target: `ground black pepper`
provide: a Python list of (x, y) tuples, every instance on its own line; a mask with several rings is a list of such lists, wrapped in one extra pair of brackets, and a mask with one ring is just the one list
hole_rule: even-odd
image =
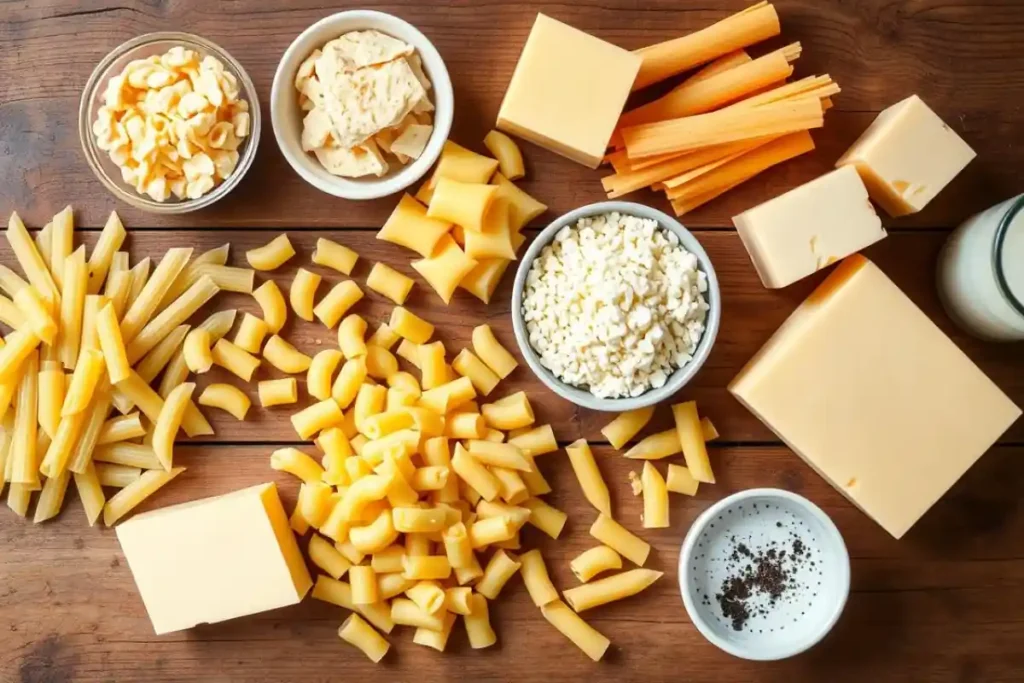
[(721, 590), (715, 596), (724, 617), (731, 622), (733, 629), (739, 631), (744, 629), (752, 614), (751, 599), (760, 595), (766, 597), (767, 607), (759, 607), (756, 612), (763, 617), (793, 586), (793, 570), (804, 561), (806, 548), (802, 540), (797, 537), (793, 542), (789, 553), (776, 541), (770, 542), (767, 547), (751, 550), (748, 545), (731, 537), (730, 542), (735, 544), (729, 558), (729, 574), (722, 584)]

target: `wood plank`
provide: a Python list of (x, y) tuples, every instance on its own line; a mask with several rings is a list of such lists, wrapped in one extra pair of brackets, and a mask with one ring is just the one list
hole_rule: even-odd
[[(725, 386), (823, 277), (814, 277), (783, 290), (763, 289), (738, 237), (732, 232), (707, 231), (699, 234), (722, 283), (723, 322), (713, 353), (692, 384), (679, 393), (679, 399), (696, 399), (702, 412), (711, 417), (727, 442), (778, 442), (777, 438), (728, 394)], [(518, 354), (509, 313), (513, 273), (509, 270), (489, 307), (461, 290), (447, 307), (409, 265), (411, 252), (375, 239), (373, 231), (334, 232), (290, 231), (298, 255), (276, 272), (258, 275), (257, 282), (272, 277), (286, 294), (297, 267), (307, 267), (325, 276), (317, 295), (322, 296), (344, 275), (309, 264), (318, 237), (336, 238), (356, 250), (362, 257), (352, 276), (362, 285), (374, 261), (384, 261), (418, 281), (407, 303), (411, 310), (432, 321), (453, 358), (460, 348), (469, 346), (472, 328), (484, 322), (490, 324), (503, 344)], [(1012, 346), (981, 343), (954, 329), (937, 300), (932, 274), (936, 257), (946, 235), (939, 231), (893, 234), (867, 251), (907, 294), (960, 345), (962, 349), (1019, 404), (1024, 404), (1024, 379), (1019, 352)], [(218, 367), (211, 372), (198, 378), (200, 388), (211, 382), (231, 382), (248, 392), (254, 404), (248, 420), (240, 423), (221, 411), (205, 410), (217, 432), (214, 440), (233, 442), (293, 441), (297, 438), (287, 418), (307, 401), (306, 391), (300, 390), (300, 405), (260, 409), (254, 383), (251, 387)], [(496, 398), (523, 389), (537, 408), (538, 420), (552, 423), (560, 440), (570, 441), (582, 436), (594, 441), (604, 441), (599, 431), (611, 416), (576, 407), (550, 393), (523, 363), (495, 392)], [(232, 245), (230, 264), (245, 266), (244, 252), (275, 237), (274, 231), (154, 231), (132, 231), (128, 241), (132, 264), (144, 256), (159, 258), (170, 246), (193, 245), (197, 254), (230, 241)], [(282, 334), (296, 346), (311, 355), (326, 347), (337, 348), (336, 334), (319, 323), (305, 323), (291, 313)], [(352, 309), (367, 318), (371, 331), (388, 319), (394, 304), (369, 290), (365, 299)], [(222, 293), (195, 318), (196, 323), (209, 311), (236, 308), (258, 314), (259, 308), (250, 296)], [(1002, 442), (1024, 443), (1024, 419), (1006, 434)], [(671, 425), (670, 411), (660, 410), (648, 429), (663, 429)], [(0, 241), (0, 262), (13, 265), (13, 257), (6, 242)], [(266, 365), (256, 374), (256, 380), (285, 376)], [(97, 233), (80, 232), (80, 239), (91, 247)]]
[[(76, 121), (80, 92), (94, 64), (118, 44), (141, 33), (183, 26), (222, 45), (247, 67), (259, 94), (265, 124), (257, 162), (236, 193), (217, 205), (191, 216), (154, 216), (120, 205), (128, 222), (138, 226), (270, 227), (291, 226), (343, 227), (380, 225), (395, 201), (346, 202), (324, 195), (302, 181), (282, 159), (272, 134), (268, 105), (271, 81), (280, 55), (301, 31), (331, 10), (307, 0), (272, 9), (252, 0), (210, 6), (197, 0), (158, 4), (47, 0), (8, 7), (9, 19), (0, 25), (0, 109), (0, 147), (7, 162), (0, 163), (0, 215), (17, 208), (39, 224), (71, 200), (83, 198), (82, 213), (86, 225), (98, 226), (116, 202), (94, 178), (81, 154)], [(690, 225), (706, 227), (729, 227), (730, 217), (828, 169), (880, 110), (916, 91), (979, 152), (979, 159), (920, 215), (886, 223), (899, 226), (947, 226), (957, 224), (972, 213), (1020, 191), (1014, 169), (1021, 167), (1024, 143), (1016, 105), (1024, 95), (1024, 63), (1019, 52), (1021, 8), (998, 0), (969, 3), (922, 0), (909, 9), (881, 0), (849, 4), (779, 0), (785, 41), (801, 41), (805, 47), (796, 76), (828, 72), (843, 86), (814, 154), (773, 170), (686, 218)], [(375, 6), (411, 21), (436, 43), (452, 75), (457, 102), (453, 139), (476, 149), (495, 117), (522, 45), (537, 11), (546, 12), (626, 48), (636, 48), (701, 28), (749, 4), (746, 0), (720, 0), (694, 8), (668, 0), (646, 3), (640, 13), (635, 4), (591, 1), (567, 5), (552, 2), (488, 3), (484, 11), (463, 2), (386, 3)], [(526, 144), (530, 178), (525, 185), (558, 214), (603, 198), (598, 180), (601, 175)], [(647, 192), (635, 196), (665, 209), (666, 201)], [(52, 49), (54, 44), (73, 39), (74, 51)], [(331, 11), (359, 5), (350, 1), (332, 4)]]
[[(445, 656), (413, 645), (409, 629), (397, 629), (386, 663), (378, 670), (335, 635), (345, 611), (310, 599), (295, 607), (155, 638), (112, 530), (86, 527), (76, 494), (70, 492), (64, 513), (50, 523), (35, 527), (3, 510), (0, 514), (0, 575), (5, 577), (0, 598), (0, 681), (112, 681), (336, 680), (338, 668), (354, 679), (411, 680), (415, 677), (529, 682), (549, 679), (553, 661), (565, 680), (624, 681), (675, 681), (683, 670), (687, 681), (739, 680), (896, 681), (1013, 680), (1023, 662), (1018, 648), (1024, 601), (1024, 514), (1016, 484), (1024, 474), (1024, 448), (1000, 447), (983, 460), (902, 541), (893, 540), (783, 447), (712, 448), (720, 484), (702, 488), (696, 497), (671, 496), (672, 529), (653, 531), (639, 529), (640, 499), (629, 495), (626, 473), (637, 466), (602, 447), (595, 452), (612, 491), (617, 518), (654, 545), (649, 565), (667, 573), (648, 593), (589, 612), (587, 618), (614, 642), (606, 662), (595, 666), (544, 622), (515, 577), (491, 611), (500, 645), (485, 651), (470, 651), (461, 625), (457, 627)], [(689, 621), (677, 593), (676, 558), (685, 531), (702, 510), (726, 494), (756, 486), (780, 486), (811, 498), (835, 520), (849, 547), (853, 565), (853, 592), (836, 630), (809, 654), (784, 662), (757, 664), (730, 658), (704, 640)], [(175, 459), (189, 470), (143, 505), (147, 510), (271, 480), (278, 481), (288, 508), (294, 503), (297, 482), (268, 468), (269, 446), (182, 448)], [(527, 528), (524, 539), (529, 547), (542, 547), (556, 585), (563, 589), (576, 585), (567, 565), (571, 558), (594, 543), (586, 533), (595, 513), (583, 499), (570, 468), (560, 452), (537, 459), (556, 491), (550, 501), (571, 515), (563, 537), (557, 543)]]

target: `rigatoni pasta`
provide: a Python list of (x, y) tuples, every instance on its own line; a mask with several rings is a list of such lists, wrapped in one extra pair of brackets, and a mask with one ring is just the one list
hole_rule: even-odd
[(601, 429), (601, 433), (607, 438), (611, 446), (616, 449), (620, 449), (649, 422), (654, 412), (654, 406), (622, 412), (611, 422)]
[(329, 328), (333, 329), (350, 308), (364, 297), (364, 293), (354, 281), (346, 280), (334, 286), (328, 293), (314, 308), (314, 316)]
[(414, 284), (413, 280), (383, 263), (377, 262), (373, 267), (367, 277), (366, 284), (368, 288), (385, 296), (399, 306), (405, 302)]

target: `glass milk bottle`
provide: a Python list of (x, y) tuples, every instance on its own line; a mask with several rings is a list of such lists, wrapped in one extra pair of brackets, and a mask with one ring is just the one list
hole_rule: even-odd
[(993, 341), (1024, 341), (1024, 194), (993, 207), (970, 218), (951, 235), (941, 253), (938, 266), (938, 282), (939, 294), (948, 313), (959, 326), (976, 337)]

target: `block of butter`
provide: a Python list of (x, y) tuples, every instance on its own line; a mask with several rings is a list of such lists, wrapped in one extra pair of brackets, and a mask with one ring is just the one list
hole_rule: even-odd
[(592, 168), (599, 166), (641, 64), (641, 57), (542, 14), (538, 14), (514, 72), (498, 114), (497, 127)]
[(772, 288), (784, 287), (852, 254), (885, 237), (886, 233), (856, 170), (851, 167), (842, 167), (749, 210), (733, 218), (733, 222), (765, 287)]
[(916, 213), (925, 207), (976, 155), (963, 139), (947, 125), (916, 94), (883, 111), (837, 163), (837, 167), (854, 166), (860, 174), (873, 200), (894, 217)]
[(896, 538), (901, 537), (1019, 417), (1021, 412), (881, 270), (861, 255), (849, 256), (801, 305), (731, 383), (728, 390), (820, 474)]
[(310, 588), (312, 582), (274, 483), (268, 483), (223, 495), (160, 509), (139, 515), (115, 527), (118, 538), (156, 633), (161, 634), (189, 628), (202, 623), (214, 623), (298, 603)]

